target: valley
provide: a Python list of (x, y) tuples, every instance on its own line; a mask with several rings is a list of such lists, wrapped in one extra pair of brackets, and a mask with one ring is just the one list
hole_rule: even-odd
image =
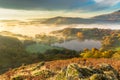
[(0, 0), (0, 80), (120, 80), (120, 0)]
[[(103, 29), (94, 28), (90, 29), (86, 28), (66, 28), (62, 30), (53, 31), (48, 34), (50, 35), (44, 34), (36, 34), (36, 36), (34, 37), (24, 36), (19, 34), (15, 34), (10, 32), (1, 32), (0, 34), (1, 42), (0, 46), (1, 60), (0, 64), (1, 69), (0, 72), (2, 73), (6, 71), (10, 68), (14, 68), (22, 65), (23, 64), (29, 64), (36, 63), (42, 61), (50, 61), (66, 59), (77, 58), (102, 58), (115, 59), (119, 60), (120, 59), (119, 44), (120, 31), (119, 30)], [(16, 45), (18, 47), (14, 47)], [(13, 45), (14, 45), (14, 46), (10, 46)], [(16, 60), (17, 58), (17, 62)], [(11, 56), (12, 55), (14, 56)]]

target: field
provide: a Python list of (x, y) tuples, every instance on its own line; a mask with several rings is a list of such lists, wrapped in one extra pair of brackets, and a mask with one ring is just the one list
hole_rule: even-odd
[(30, 45), (26, 47), (26, 51), (30, 52), (31, 53), (43, 53), (47, 51), (47, 50), (54, 49), (61, 49), (63, 48), (53, 47), (49, 45), (41, 44), (33, 44), (31, 45)]

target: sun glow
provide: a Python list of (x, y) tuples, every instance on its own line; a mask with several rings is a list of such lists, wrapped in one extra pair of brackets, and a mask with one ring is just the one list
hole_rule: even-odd
[(37, 10), (39, 11), (35, 10), (20, 10), (8, 9), (0, 8), (0, 20), (21, 20), (30, 19), (35, 18), (33, 19), (38, 18), (49, 18), (59, 16), (68, 17), (72, 16), (70, 17), (76, 17), (87, 18), (92, 17), (99, 14), (103, 14), (101, 13), (82, 13), (78, 11), (72, 12), (74, 11), (68, 12), (70, 11), (41, 11)]

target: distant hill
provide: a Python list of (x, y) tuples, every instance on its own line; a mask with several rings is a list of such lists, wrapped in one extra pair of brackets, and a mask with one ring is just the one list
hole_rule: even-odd
[(59, 17), (61, 16), (58, 17), (50, 18), (43, 21), (42, 23), (47, 24), (90, 24), (95, 22), (96, 21), (89, 19), (79, 18), (75, 17), (77, 18), (71, 17)]
[(104, 21), (111, 22), (115, 22), (116, 23), (120, 21), (120, 10), (115, 12), (114, 12), (110, 14), (101, 15), (99, 16), (93, 17), (93, 19), (103, 22)]
[(2, 36), (4, 36), (16, 38), (20, 40), (31, 40), (31, 37), (25, 36), (20, 34), (16, 34), (8, 31), (1, 31), (0, 34)]
[(120, 10), (109, 14), (107, 14), (97, 16), (87, 19), (75, 17), (62, 17), (60, 16), (52, 18), (45, 19), (40, 23), (47, 24), (57, 24), (55, 25), (60, 24), (65, 24), (63, 25), (70, 24), (92, 24), (99, 23), (97, 24), (102, 23), (119, 23), (120, 19)]

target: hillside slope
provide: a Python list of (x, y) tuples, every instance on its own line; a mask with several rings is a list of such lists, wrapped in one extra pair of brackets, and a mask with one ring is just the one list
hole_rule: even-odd
[(106, 59), (87, 59), (73, 58), (75, 59), (61, 60), (45, 62), (36, 63), (31, 65), (26, 66), (24, 65), (18, 68), (11, 70), (0, 76), (0, 80), (26, 80), (24, 79), (29, 80), (120, 80), (119, 71), (120, 71), (119, 69), (120, 65), (120, 61), (116, 60)]
[(118, 23), (120, 20), (120, 10), (115, 12), (114, 12), (110, 14), (106, 14), (94, 17), (93, 19), (102, 21), (109, 22)]

